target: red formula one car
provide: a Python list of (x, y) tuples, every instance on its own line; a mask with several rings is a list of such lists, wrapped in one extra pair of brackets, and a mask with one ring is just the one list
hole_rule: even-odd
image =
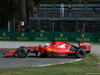
[(63, 54), (74, 55), (79, 58), (84, 58), (88, 52), (89, 54), (90, 52), (90, 42), (82, 41), (79, 42), (79, 47), (75, 46), (65, 42), (59, 41), (51, 41), (51, 43), (50, 44), (46, 44), (45, 46), (38, 45), (40, 46), (30, 46), (26, 47), (22, 46), (18, 48), (15, 50), (14, 50), (4, 53), (3, 54), (7, 56), (12, 56), (17, 55), (17, 56), (22, 58), (27, 56), (28, 53), (31, 52), (35, 53), (36, 56), (42, 57), (50, 55), (54, 55), (58, 54), (56, 55)]

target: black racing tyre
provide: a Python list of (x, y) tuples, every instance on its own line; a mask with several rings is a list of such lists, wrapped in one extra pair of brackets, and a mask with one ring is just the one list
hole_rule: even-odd
[(27, 56), (28, 52), (26, 48), (25, 47), (21, 47), (17, 49), (17, 56), (21, 58), (23, 58)]
[(81, 48), (77, 50), (76, 53), (76, 57), (79, 58), (85, 58), (86, 56), (86, 51), (83, 49)]

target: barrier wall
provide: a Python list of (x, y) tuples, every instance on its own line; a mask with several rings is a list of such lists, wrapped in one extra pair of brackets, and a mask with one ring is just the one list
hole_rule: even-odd
[(100, 42), (100, 34), (98, 33), (71, 33), (63, 32), (65, 33), (61, 32), (45, 32), (41, 33), (37, 32), (9, 32), (5, 31), (4, 33), (4, 31), (0, 31), (0, 40), (5, 41), (48, 41), (52, 40), (59, 41), (75, 41), (73, 42), (79, 41), (83, 41), (96, 42)]

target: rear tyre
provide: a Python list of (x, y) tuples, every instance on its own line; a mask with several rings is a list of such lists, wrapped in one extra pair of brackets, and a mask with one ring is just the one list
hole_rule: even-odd
[(76, 53), (76, 57), (79, 58), (85, 58), (86, 56), (86, 51), (83, 49), (81, 48), (77, 50)]
[(23, 58), (27, 56), (28, 52), (26, 48), (25, 47), (22, 47), (18, 48), (17, 52), (17, 56), (21, 58)]

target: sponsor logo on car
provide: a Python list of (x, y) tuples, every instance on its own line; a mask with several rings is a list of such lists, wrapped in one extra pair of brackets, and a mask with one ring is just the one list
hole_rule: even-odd
[(36, 51), (37, 50), (40, 48), (36, 47)]
[(52, 51), (49, 47), (47, 50), (48, 54), (49, 53)]
[(54, 53), (57, 53), (57, 50), (54, 50)]

